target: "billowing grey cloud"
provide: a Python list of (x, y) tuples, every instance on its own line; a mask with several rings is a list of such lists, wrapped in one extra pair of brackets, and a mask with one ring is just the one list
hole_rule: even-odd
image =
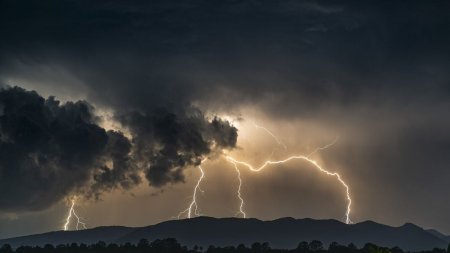
[(103, 190), (113, 189), (119, 186), (124, 189), (128, 189), (140, 183), (141, 179), (139, 173), (139, 167), (136, 165), (134, 160), (131, 156), (131, 150), (132, 146), (130, 141), (121, 133), (116, 131), (111, 130), (107, 131), (108, 139), (108, 143), (105, 147), (105, 153), (107, 158), (109, 158), (112, 166), (102, 165), (99, 171), (95, 172), (93, 176), (95, 182), (92, 186), (92, 193), (98, 194)]
[(97, 166), (98, 157), (102, 156), (104, 149), (108, 142), (108, 136), (104, 129), (95, 124), (95, 119), (90, 105), (83, 101), (71, 102), (62, 105), (52, 97), (45, 99), (34, 92), (15, 87), (0, 90), (0, 104), (2, 108), (2, 113), (0, 117), (0, 134), (1, 138), (0, 147), (0, 175), (0, 188), (3, 193), (0, 204), (0, 210), (38, 210), (47, 207), (70, 192), (83, 186), (89, 180), (91, 171)]
[(230, 149), (236, 147), (237, 135), (237, 129), (228, 122), (215, 118), (210, 122), (206, 120), (205, 116), (199, 111), (194, 109), (189, 113), (185, 115), (177, 115), (162, 109), (157, 109), (150, 113), (130, 113), (120, 117), (120, 121), (131, 129), (137, 154), (141, 163), (147, 164), (148, 168), (145, 173), (147, 178), (152, 185), (160, 186), (170, 182), (182, 181), (184, 177), (182, 173), (184, 168), (189, 165), (194, 166), (200, 164), (203, 157), (212, 152), (211, 148), (220, 149)]
[(45, 99), (34, 91), (27, 91), (18, 87), (0, 89), (0, 191), (4, 194), (0, 201), (0, 210), (9, 211), (39, 210), (47, 207), (70, 194), (98, 195), (107, 190), (118, 188), (128, 189), (141, 182), (139, 172), (144, 170), (151, 185), (159, 187), (169, 182), (177, 182), (183, 179), (182, 171), (187, 167), (198, 165), (202, 159), (215, 150), (236, 147), (237, 130), (228, 123), (216, 118), (210, 122), (200, 113), (180, 119), (174, 114), (164, 111), (158, 111), (148, 116), (132, 112), (123, 122), (125, 126), (129, 126), (134, 137), (132, 143), (122, 133), (115, 131), (107, 131), (98, 125), (98, 119), (92, 106), (85, 101), (69, 102), (62, 104), (53, 97)]

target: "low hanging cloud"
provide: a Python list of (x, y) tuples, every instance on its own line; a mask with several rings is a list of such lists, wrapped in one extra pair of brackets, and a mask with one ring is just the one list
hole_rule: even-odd
[(146, 177), (151, 184), (155, 186), (162, 186), (169, 182), (174, 182), (183, 181), (184, 177), (182, 172), (185, 167), (199, 165), (203, 157), (216, 149), (226, 149), (235, 147), (237, 139), (237, 129), (231, 125), (228, 121), (224, 121), (218, 118), (214, 118), (211, 122), (207, 121), (204, 115), (199, 110), (194, 110), (185, 115), (178, 116), (175, 114), (162, 109), (158, 109), (150, 114), (146, 113), (132, 113), (120, 117), (120, 121), (126, 126), (130, 128), (133, 135), (133, 142), (136, 147), (136, 155), (138, 160), (144, 163), (146, 167), (145, 172)]
[(142, 182), (140, 173), (144, 172), (150, 184), (156, 187), (161, 187), (170, 182), (183, 182), (183, 170), (190, 166), (198, 165), (202, 158), (219, 149), (236, 147), (237, 130), (226, 121), (216, 118), (210, 121), (198, 111), (194, 114), (181, 116), (162, 110), (156, 110), (149, 113), (132, 112), (126, 116), (117, 116), (131, 132), (134, 139), (130, 140), (120, 132), (105, 129), (98, 125), (99, 117), (95, 115), (95, 110), (87, 101), (61, 103), (53, 97), (44, 98), (34, 91), (28, 91), (19, 87), (8, 87), (0, 90), (0, 192), (5, 193), (0, 200), (0, 211), (31, 211), (45, 209), (70, 194), (83, 194), (87, 196), (99, 196), (102, 192), (116, 188), (128, 189)]

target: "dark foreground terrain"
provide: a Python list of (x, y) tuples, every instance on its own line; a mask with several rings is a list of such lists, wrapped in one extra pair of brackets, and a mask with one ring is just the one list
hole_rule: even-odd
[[(255, 242), (266, 242), (274, 248), (279, 249), (298, 249), (299, 242), (303, 241), (310, 242), (316, 239), (327, 246), (336, 243), (340, 245), (353, 245), (361, 249), (365, 247), (368, 242), (388, 249), (399, 248), (403, 250), (417, 252), (436, 248), (446, 249), (449, 243), (448, 237), (434, 230), (425, 230), (413, 224), (408, 223), (399, 227), (393, 227), (369, 221), (348, 225), (335, 220), (321, 220), (284, 218), (271, 221), (264, 221), (253, 219), (200, 217), (191, 219), (167, 221), (155, 225), (139, 228), (117, 227), (100, 227), (86, 230), (74, 231), (60, 231), (0, 240), (0, 245), (7, 244), (14, 248), (22, 246), (38, 246), (43, 247), (48, 244), (55, 245), (69, 245), (73, 243), (90, 245), (95, 243), (93, 247), (106, 247), (106, 243), (114, 245), (136, 244), (143, 238), (158, 244), (157, 239), (174, 238), (182, 245), (192, 248), (197, 245), (205, 249), (212, 245), (225, 248), (223, 252), (228, 252), (230, 246), (245, 245), (249, 247)], [(100, 245), (95, 244), (100, 241), (105, 242)], [(79, 252), (76, 250), (67, 252)]]
[[(174, 238), (162, 239), (158, 239), (150, 243), (147, 239), (142, 239), (136, 244), (127, 243), (119, 245), (117, 244), (107, 244), (101, 241), (95, 244), (90, 245), (82, 244), (79, 245), (75, 243), (55, 246), (48, 244), (42, 247), (37, 246), (33, 247), (29, 246), (22, 246), (14, 249), (8, 244), (3, 245), (0, 249), (0, 253), (404, 253), (404, 251), (398, 247), (381, 247), (371, 243), (365, 244), (362, 248), (358, 248), (353, 244), (345, 245), (341, 245), (336, 242), (332, 242), (326, 249), (322, 242), (315, 240), (308, 242), (302, 242), (298, 243), (297, 247), (293, 249), (275, 249), (271, 248), (270, 244), (266, 242), (262, 243), (252, 243), (250, 248), (243, 244), (236, 246), (217, 247), (212, 245), (205, 249), (196, 245), (191, 248), (182, 245)], [(450, 253), (450, 244), (447, 249), (436, 248), (424, 251), (420, 251), (420, 253)]]

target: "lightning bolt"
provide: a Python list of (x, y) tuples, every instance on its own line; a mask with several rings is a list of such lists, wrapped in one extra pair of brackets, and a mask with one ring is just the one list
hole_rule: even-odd
[(274, 140), (286, 150), (287, 150), (287, 146), (274, 134), (271, 131), (264, 127), (256, 124), (257, 123), (253, 122), (252, 123), (256, 128), (264, 130), (264, 131), (272, 137), (273, 137)]
[(332, 146), (338, 141), (339, 137), (340, 136), (336, 136), (336, 138), (330, 143), (322, 147), (319, 147), (317, 148), (312, 152), (308, 155), (307, 156), (307, 157), (311, 157), (313, 155), (318, 152), (326, 149)]
[[(345, 221), (347, 225), (353, 222), (350, 219), (351, 206), (352, 202), (350, 194), (350, 190), (349, 187), (337, 172), (331, 172), (325, 169), (319, 165), (316, 161), (309, 158), (308, 156), (299, 155), (297, 156), (292, 156), (287, 158), (283, 160), (274, 161), (268, 160), (259, 167), (254, 167), (250, 164), (246, 162), (237, 160), (230, 156), (226, 156), (226, 160), (231, 163), (237, 168), (237, 165), (241, 165), (248, 168), (251, 172), (259, 172), (265, 168), (270, 165), (275, 165), (284, 163), (288, 162), (292, 160), (299, 160), (297, 159), (303, 160), (311, 164), (314, 168), (327, 175), (336, 177), (339, 182), (343, 185), (346, 191), (347, 205), (345, 216)], [(240, 190), (239, 193), (240, 195)]]
[(69, 227), (72, 217), (72, 215), (74, 216), (77, 222), (76, 225), (76, 230), (79, 230), (80, 226), (84, 229), (87, 229), (86, 224), (87, 223), (82, 222), (80, 216), (78, 216), (75, 210), (76, 201), (76, 197), (73, 197), (71, 200), (71, 205), (69, 210), (68, 215), (66, 219), (66, 222), (63, 227), (63, 230), (66, 231), (70, 228)]
[[(350, 189), (347, 184), (337, 172), (331, 172), (322, 167), (314, 160), (309, 158), (318, 152), (326, 149), (335, 144), (338, 141), (339, 137), (338, 135), (332, 142), (324, 146), (317, 148), (306, 156), (304, 155), (297, 155), (291, 156), (283, 160), (271, 161), (273, 160), (268, 160), (259, 167), (256, 168), (247, 162), (237, 160), (231, 156), (225, 155), (226, 160), (231, 163), (232, 163), (237, 174), (238, 183), (237, 196), (239, 200), (239, 210), (237, 214), (246, 219), (247, 215), (244, 209), (245, 201), (241, 193), (242, 183), (243, 183), (240, 170), (238, 165), (241, 165), (253, 172), (259, 172), (270, 165), (276, 165), (289, 162), (292, 160), (302, 160), (307, 162), (319, 171), (329, 176), (334, 176), (345, 189), (347, 204), (345, 215), (345, 221), (347, 225), (352, 223), (350, 217), (352, 201), (350, 193)], [(177, 217), (179, 219), (184, 216), (190, 219), (193, 215), (200, 216), (197, 200), (197, 195), (198, 191), (203, 192), (200, 186), (204, 178), (204, 172), (201, 166), (201, 164), (207, 159), (205, 158), (198, 167), (200, 175), (193, 190), (192, 199), (188, 207), (179, 213)], [(256, 123), (252, 122), (255, 127), (263, 130), (267, 133), (280, 145), (287, 151), (287, 147), (278, 137), (265, 127), (257, 125)]]
[(239, 210), (238, 214), (242, 214), (240, 215), (244, 218), (246, 218), (246, 214), (244, 210), (244, 200), (241, 195), (242, 180), (240, 171), (236, 163), (233, 163), (235, 169), (237, 173), (238, 179), (239, 184), (238, 185), (237, 195), (240, 201)]
[[(180, 219), (183, 217), (190, 218), (194, 215), (196, 216), (200, 216), (202, 214), (200, 214), (198, 205), (197, 200), (197, 195), (198, 191), (203, 192), (201, 193), (205, 192), (201, 189), (200, 185), (204, 179), (205, 177), (203, 168), (199, 164), (198, 168), (200, 172), (200, 176), (197, 181), (196, 185), (194, 187), (191, 201), (187, 208), (179, 213), (175, 218)], [(244, 210), (244, 200), (241, 195), (241, 191), (242, 181), (240, 171), (236, 164), (235, 165), (234, 167), (237, 173), (238, 179), (239, 184), (237, 192), (237, 195), (240, 201), (239, 211), (238, 214), (239, 214), (244, 218), (246, 218), (246, 214)], [(202, 164), (204, 160), (203, 159)]]
[[(191, 218), (193, 214), (196, 216), (200, 216), (199, 208), (197, 202), (197, 195), (198, 191), (202, 192), (205, 192), (201, 189), (200, 185), (204, 178), (204, 171), (200, 164), (198, 168), (200, 172), (200, 176), (194, 188), (192, 196), (192, 199), (188, 207), (184, 210), (179, 213), (177, 217), (179, 219), (185, 215), (185, 217), (190, 218)], [(207, 159), (205, 159), (200, 163), (202, 163)]]

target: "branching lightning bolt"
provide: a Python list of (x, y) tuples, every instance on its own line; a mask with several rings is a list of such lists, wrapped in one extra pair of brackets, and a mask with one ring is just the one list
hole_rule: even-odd
[[(351, 199), (349, 186), (342, 180), (341, 176), (337, 173), (326, 170), (319, 165), (318, 165), (316, 161), (311, 159), (310, 157), (318, 152), (326, 149), (334, 145), (338, 141), (339, 137), (338, 135), (332, 142), (324, 146), (316, 148), (315, 150), (306, 156), (301, 155), (297, 156), (292, 156), (284, 160), (276, 161), (272, 161), (268, 160), (260, 167), (255, 169), (253, 166), (248, 163), (237, 160), (230, 156), (226, 156), (227, 161), (233, 164), (238, 176), (239, 185), (238, 186), (237, 195), (240, 201), (239, 212), (245, 219), (246, 215), (243, 207), (245, 203), (241, 193), (242, 181), (241, 174), (237, 164), (243, 165), (249, 169), (254, 172), (258, 172), (265, 168), (265, 167), (269, 165), (285, 163), (294, 159), (301, 159), (306, 161), (313, 165), (317, 169), (321, 172), (327, 174), (327, 175), (336, 177), (339, 182), (344, 186), (346, 193), (347, 202), (347, 206), (345, 216), (345, 220), (346, 224), (352, 223), (350, 216), (352, 200)], [(287, 148), (283, 141), (282, 143), (278, 137), (265, 127), (257, 125), (256, 123), (252, 122), (255, 127), (263, 130), (271, 136), (279, 145), (283, 146), (286, 151)]]
[[(283, 160), (274, 161), (270, 160), (265, 161), (260, 167), (255, 167), (244, 161), (240, 161), (228, 155), (225, 157), (228, 162), (232, 163), (237, 174), (238, 183), (237, 196), (239, 200), (239, 210), (237, 214), (246, 219), (247, 215), (245, 211), (244, 212), (245, 201), (241, 193), (242, 183), (243, 183), (240, 170), (238, 165), (244, 166), (253, 172), (259, 172), (270, 165), (275, 165), (285, 163), (294, 160), (302, 160), (307, 162), (319, 171), (329, 176), (334, 176), (345, 189), (347, 204), (345, 215), (345, 220), (346, 224), (352, 223), (350, 217), (352, 201), (350, 193), (350, 189), (346, 182), (342, 179), (341, 175), (336, 172), (331, 172), (325, 169), (310, 157), (318, 152), (326, 149), (332, 146), (338, 141), (339, 137), (336, 137), (332, 142), (324, 146), (317, 148), (306, 156), (304, 155), (297, 155), (291, 156)], [(188, 207), (179, 213), (177, 217), (179, 219), (183, 217), (191, 218), (193, 215), (200, 216), (197, 200), (197, 195), (198, 191), (203, 192), (200, 185), (204, 179), (204, 172), (201, 165), (206, 159), (203, 159), (198, 168), (200, 172), (200, 176), (193, 190), (192, 199)], [(260, 126), (253, 122), (252, 122), (255, 127), (263, 130), (267, 133), (280, 145), (287, 151), (287, 146), (275, 135), (271, 131), (264, 127)]]
[(340, 136), (336, 136), (336, 138), (330, 143), (322, 147), (319, 147), (317, 148), (312, 152), (308, 155), (306, 156), (309, 157), (310, 157), (318, 152), (326, 149), (332, 146), (338, 141), (339, 137)]
[(77, 231), (78, 229), (79, 231), (80, 225), (83, 229), (87, 229), (86, 224), (87, 223), (82, 222), (80, 216), (78, 216), (75, 210), (76, 201), (76, 197), (73, 197), (71, 200), (71, 205), (69, 210), (68, 215), (66, 219), (66, 223), (64, 225), (63, 230), (66, 231), (69, 229), (70, 222), (72, 218), (72, 214), (75, 217), (76, 221), (77, 222), (75, 227)]
[(306, 156), (301, 155), (297, 156), (292, 156), (285, 159), (284, 160), (274, 161), (269, 160), (259, 167), (255, 168), (250, 164), (246, 162), (237, 160), (230, 156), (227, 156), (226, 159), (236, 167), (238, 164), (247, 167), (250, 171), (257, 172), (262, 170), (269, 165), (273, 165), (285, 163), (294, 160), (298, 159), (306, 161), (314, 166), (318, 170), (323, 173), (327, 174), (327, 175), (336, 177), (339, 182), (345, 187), (347, 200), (348, 202), (345, 216), (346, 216), (345, 222), (349, 224), (351, 223), (350, 216), (352, 200), (351, 199), (349, 186), (345, 182), (337, 172), (331, 172), (321, 167), (316, 161), (311, 159)]
[(253, 122), (252, 123), (256, 128), (261, 129), (263, 130), (271, 136), (272, 136), (274, 140), (286, 150), (287, 150), (287, 146), (274, 134), (271, 131), (264, 127), (256, 124), (257, 123)]
[[(200, 164), (198, 168), (201, 174), (194, 188), (192, 196), (192, 199), (188, 207), (184, 210), (179, 213), (177, 217), (179, 220), (184, 214), (187, 218), (191, 218), (193, 214), (196, 216), (200, 216), (199, 208), (197, 202), (197, 195), (198, 191), (203, 192), (201, 193), (205, 192), (201, 189), (200, 185), (202, 181), (204, 178), (204, 171)], [(202, 163), (207, 159), (205, 159), (200, 163)]]

